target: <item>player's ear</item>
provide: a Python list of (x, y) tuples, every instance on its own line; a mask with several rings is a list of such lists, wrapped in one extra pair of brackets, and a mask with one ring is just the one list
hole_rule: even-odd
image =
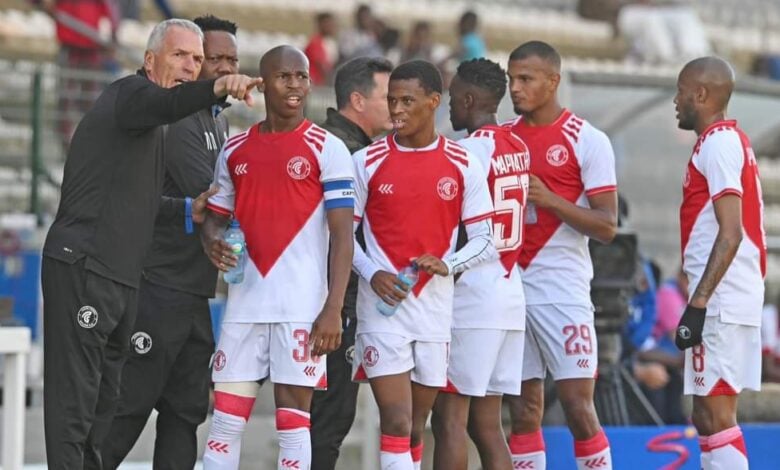
[(148, 76), (153, 66), (155, 57), (154, 53), (150, 50), (146, 50), (144, 54), (144, 59), (143, 66), (144, 70)]
[(358, 91), (353, 91), (350, 95), (350, 103), (353, 108), (357, 111), (361, 113), (365, 110), (365, 99)]
[(464, 106), (467, 110), (474, 106), (472, 105), (474, 104), (475, 98), (473, 94), (469, 92), (467, 92), (464, 97)]
[(694, 97), (696, 102), (699, 103), (705, 103), (709, 95), (709, 90), (705, 87), (700, 85), (696, 89)]
[(441, 94), (437, 92), (432, 92), (430, 96), (429, 97), (429, 101), (431, 109), (436, 109), (440, 105), (441, 99)]
[(551, 91), (555, 91), (558, 87), (560, 83), (561, 79), (561, 77), (560, 73), (555, 72), (557, 73), (553, 73), (549, 76), (550, 82), (550, 87)]

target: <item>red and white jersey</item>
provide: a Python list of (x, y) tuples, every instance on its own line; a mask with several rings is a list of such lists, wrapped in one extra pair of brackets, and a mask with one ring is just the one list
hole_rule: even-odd
[(500, 259), (495, 261), (483, 263), (464, 272), (456, 282), (453, 315), (453, 328), (485, 328), (509, 330), (523, 330), (525, 326), (525, 297), (518, 263), (524, 234), (524, 214), (529, 182), (530, 157), (528, 148), (522, 140), (507, 127), (488, 124), (458, 142), (478, 159), (483, 169), (495, 210), (493, 217), (493, 232), (495, 243)]
[(703, 274), (719, 229), (713, 202), (724, 195), (735, 195), (741, 197), (743, 239), (732, 262), (714, 292), (707, 305), (707, 315), (720, 314), (723, 322), (760, 326), (764, 291), (763, 279), (766, 271), (766, 242), (763, 224), (763, 203), (757, 163), (749, 139), (737, 126), (736, 121), (721, 121), (712, 124), (700, 134), (687, 167), (683, 183), (683, 199), (680, 211), (681, 240), (683, 268), (689, 278), (689, 292), (693, 295)]
[[(484, 172), (477, 161), (462, 147), (453, 141), (441, 136), (430, 146), (418, 149), (399, 148), (392, 134), (353, 155), (356, 176), (355, 191), (355, 221), (362, 220), (368, 258), (380, 269), (393, 273), (410, 264), (410, 260), (428, 252), (442, 259), (453, 253), (456, 246), (459, 223), (470, 224), (482, 221), (489, 222), (493, 212)], [(378, 312), (376, 306), (379, 299), (366, 279), (360, 277), (357, 303), (358, 333), (390, 333), (421, 341), (449, 341), (453, 302), (453, 281), (451, 277), (433, 276), (421, 272), (417, 283), (393, 316), (387, 317)]]
[[(327, 295), (327, 261), (329, 238), (326, 210), (332, 207), (352, 207), (354, 175), (350, 154), (341, 140), (305, 119), (295, 130), (288, 132), (260, 133), (260, 123), (227, 141), (219, 155), (215, 172), (215, 182), (219, 191), (207, 201), (209, 209), (224, 215), (235, 215), (245, 235), (248, 255), (243, 283), (230, 284), (224, 321), (244, 323), (310, 322), (320, 313)], [(342, 189), (328, 190), (334, 184)]]
[[(607, 136), (580, 117), (565, 109), (556, 121), (546, 126), (530, 126), (520, 117), (507, 124), (529, 147), (531, 162), (531, 174), (539, 177), (551, 191), (570, 202), (582, 207), (589, 207), (588, 197), (598, 194), (617, 191), (613, 149)], [(525, 235), (519, 262), (522, 269), (527, 304), (566, 304), (591, 305), (590, 284), (593, 272), (586, 236), (566, 224), (551, 212), (540, 208), (535, 208), (536, 221), (526, 219)]]

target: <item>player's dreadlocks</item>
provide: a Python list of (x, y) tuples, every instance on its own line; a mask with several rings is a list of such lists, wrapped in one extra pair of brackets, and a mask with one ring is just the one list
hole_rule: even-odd
[(507, 85), (507, 78), (506, 73), (499, 64), (484, 58), (478, 58), (463, 62), (457, 67), (457, 76), (465, 82), (489, 92), (495, 100), (496, 103), (500, 102), (506, 93)]

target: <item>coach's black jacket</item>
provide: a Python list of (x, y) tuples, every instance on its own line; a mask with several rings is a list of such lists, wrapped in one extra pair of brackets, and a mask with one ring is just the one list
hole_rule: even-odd
[[(359, 126), (342, 115), (336, 109), (330, 108), (327, 111), (327, 119), (321, 126), (343, 141), (352, 154), (371, 144), (372, 141)], [(343, 315), (353, 319), (356, 318), (356, 303), (358, 287), (358, 277), (353, 271), (351, 273), (345, 296), (343, 311)], [(361, 229), (355, 234), (358, 242), (365, 250), (365, 244)]]
[(194, 198), (208, 189), (213, 179), (216, 159), (228, 135), (228, 123), (221, 110), (230, 104), (225, 104), (211, 106), (168, 126), (164, 138), (165, 174), (163, 188), (164, 199), (155, 225), (152, 244), (143, 266), (143, 277), (157, 285), (203, 297), (213, 297), (215, 292), (217, 271), (204, 252), (200, 239), (200, 226), (195, 223), (192, 234), (185, 233), (184, 216), (184, 197)]
[(66, 162), (59, 209), (44, 246), (42, 254), (71, 264), (86, 256), (85, 268), (111, 280), (137, 288), (140, 282), (142, 262), (150, 244), (155, 219), (160, 205), (164, 171), (162, 148), (162, 125), (172, 123), (218, 102), (213, 92), (214, 80), (189, 82), (167, 89), (155, 85), (141, 72), (111, 83), (80, 122), (73, 137)]

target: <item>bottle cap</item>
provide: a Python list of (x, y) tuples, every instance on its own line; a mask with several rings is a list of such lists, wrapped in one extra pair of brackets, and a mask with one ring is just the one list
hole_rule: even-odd
[(230, 224), (230, 228), (240, 228), (239, 221), (238, 223), (237, 219), (232, 219)]

